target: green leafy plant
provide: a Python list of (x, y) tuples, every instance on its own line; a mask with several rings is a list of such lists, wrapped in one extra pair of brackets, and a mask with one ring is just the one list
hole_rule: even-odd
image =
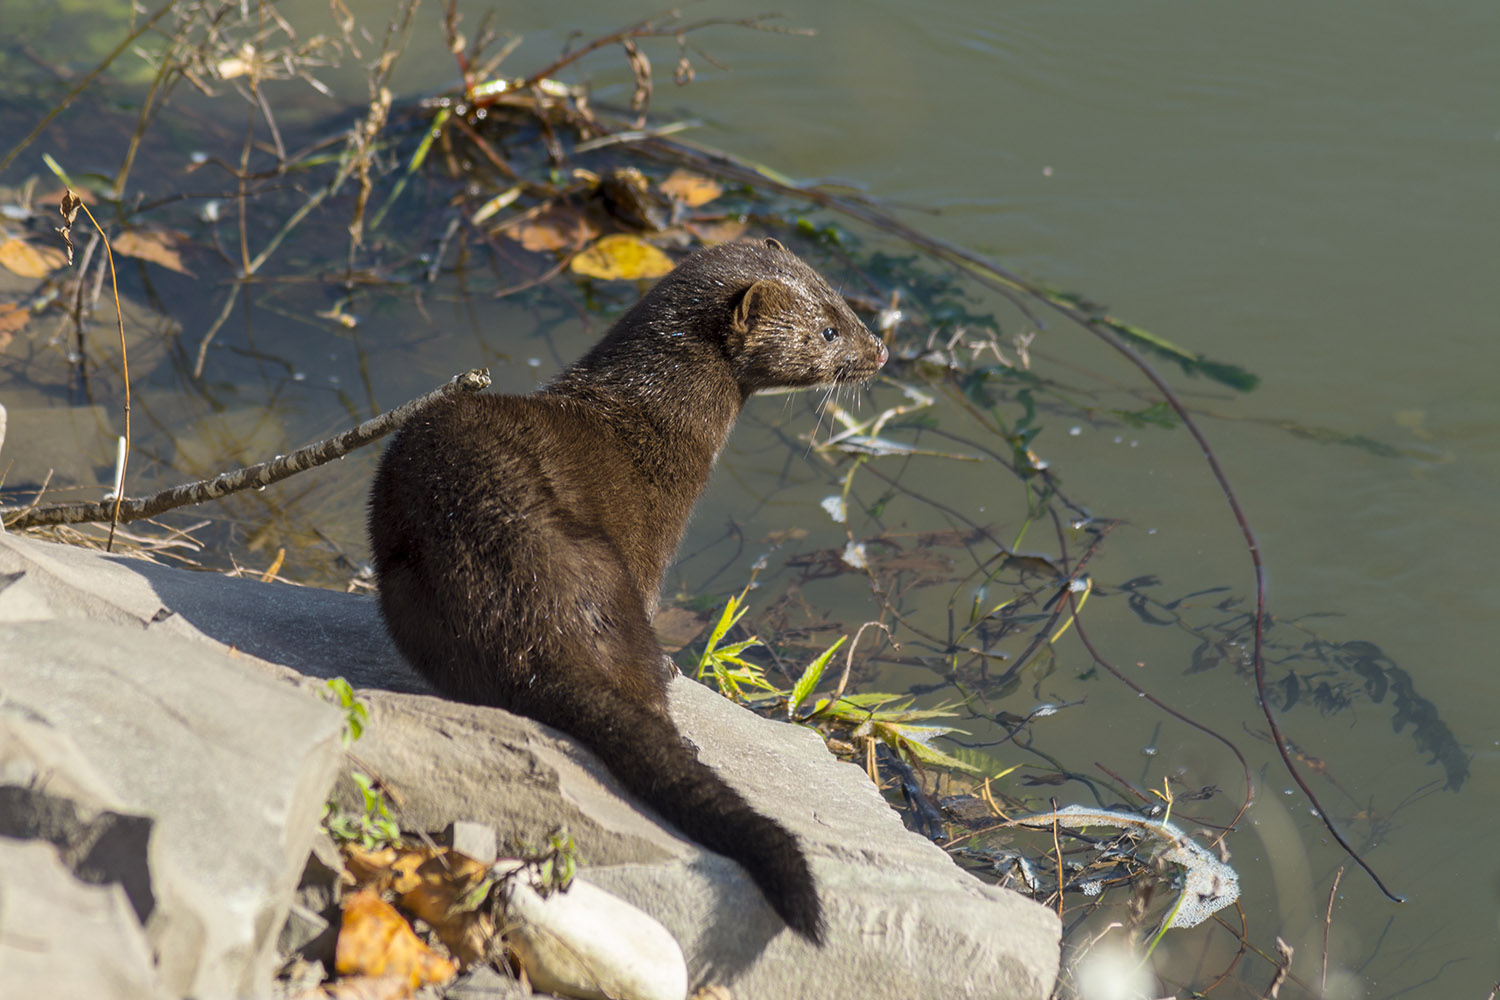
[(356, 771), (349, 775), (360, 791), (362, 802), (361, 810), (353, 813), (344, 811), (332, 799), (325, 804), (321, 826), (335, 841), (356, 843), (366, 850), (373, 850), (398, 842), (401, 837), (401, 832), (383, 792), (367, 774)]
[(369, 719), (368, 709), (357, 697), (351, 685), (343, 677), (335, 677), (326, 682), (325, 689), (337, 706), (343, 710), (345, 715), (343, 731), (341, 737), (344, 746), (348, 747), (362, 736)]
[(921, 720), (956, 715), (951, 705), (927, 709), (912, 708), (912, 699), (892, 694), (866, 693), (848, 695), (835, 699), (820, 699), (808, 718), (820, 716), (840, 721), (853, 727), (852, 735), (857, 739), (877, 739), (889, 746), (891, 750), (919, 763), (977, 774), (981, 769), (931, 746), (932, 739), (953, 732), (966, 732), (953, 727), (914, 724)]
[(696, 676), (700, 680), (711, 671), (720, 692), (734, 700), (741, 701), (745, 699), (744, 687), (750, 687), (772, 694), (784, 694), (766, 678), (762, 668), (744, 659), (741, 654), (748, 648), (763, 644), (755, 637), (722, 646), (718, 645), (746, 613), (745, 592), (730, 598), (712, 632), (700, 657)]
[(849, 639), (847, 635), (840, 638), (813, 661), (798, 679), (788, 698), (788, 717), (795, 720), (798, 707), (804, 703), (820, 681), (827, 665), (833, 654)]
[[(384, 793), (371, 777), (357, 770), (349, 774), (361, 794), (361, 810), (354, 813), (344, 811), (332, 798), (325, 803), (320, 825), (336, 842), (356, 842), (363, 848), (371, 850), (399, 841), (401, 833)], [(344, 725), (340, 739), (346, 748), (362, 737), (369, 720), (368, 708), (357, 696), (351, 685), (341, 676), (326, 681), (325, 693), (344, 713)]]
[(528, 869), (533, 872), (532, 884), (538, 893), (544, 896), (556, 891), (567, 891), (582, 859), (575, 842), (565, 826), (561, 826), (549, 835), (547, 847), (539, 850), (522, 842), (521, 851), (525, 863), (522, 870)]

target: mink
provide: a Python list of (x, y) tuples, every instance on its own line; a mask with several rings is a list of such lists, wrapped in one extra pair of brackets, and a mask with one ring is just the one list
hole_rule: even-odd
[(398, 432), (382, 457), (370, 496), (368, 521), (382, 613), (397, 648), (439, 691), (452, 698), (514, 711), (566, 732), (593, 749), (620, 782), (693, 840), (740, 863), (784, 922), (807, 941), (822, 944), (824, 915), (804, 850), (781, 824), (757, 812), (700, 758), (669, 716), (666, 688), (676, 671), (651, 629), (663, 576), (735, 419), (756, 390), (861, 382), (877, 373), (888, 351), (817, 272), (773, 239), (724, 244), (696, 251), (658, 282), (581, 358), (532, 395), (454, 394), (419, 412)]

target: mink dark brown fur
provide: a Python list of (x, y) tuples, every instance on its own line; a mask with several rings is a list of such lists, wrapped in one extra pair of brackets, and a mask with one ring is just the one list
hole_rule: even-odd
[(784, 922), (809, 941), (822, 943), (823, 911), (804, 853), (788, 830), (757, 812), (700, 759), (669, 717), (666, 690), (674, 671), (651, 627), (660, 585), (720, 449), (747, 398), (757, 390), (859, 381), (872, 376), (886, 360), (886, 350), (817, 273), (774, 240), (723, 245), (695, 252), (653, 287), (585, 356), (531, 396), (453, 395), (419, 413), (399, 432), (383, 456), (370, 498), (369, 525), (382, 613), (400, 652), (444, 693), (460, 700), (509, 709), (565, 731), (594, 749), (619, 780), (695, 841), (742, 864)]

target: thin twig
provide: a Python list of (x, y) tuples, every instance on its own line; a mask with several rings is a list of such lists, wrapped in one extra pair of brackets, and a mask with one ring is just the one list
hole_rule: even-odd
[(1333, 909), (1338, 887), (1345, 870), (1345, 866), (1340, 866), (1333, 879), (1329, 892), (1323, 929), (1321, 974), (1319, 996), (1327, 996), (1327, 979), (1329, 952), (1328, 945)]
[(1262, 995), (1262, 1000), (1277, 1000), (1281, 987), (1288, 977), (1295, 950), (1278, 935), (1276, 942), (1278, 961), (1278, 966), (1272, 980)]
[[(155, 515), (174, 508), (216, 499), (234, 492), (263, 487), (338, 458), (393, 431), (422, 408), (456, 391), (477, 392), (491, 384), (488, 369), (476, 369), (458, 376), (442, 387), (340, 434), (260, 464), (223, 473), (212, 478), (174, 487), (144, 498), (116, 499), (117, 519), (126, 522)], [(102, 502), (57, 503), (30, 508), (18, 507), (0, 508), (0, 517), (8, 530), (46, 525), (104, 521), (111, 517), (109, 505)]]
[[(128, 355), (118, 290), (117, 276), (110, 242), (86, 205), (69, 189), (69, 196), (77, 200), (77, 206), (83, 210), (97, 231), (104, 245), (109, 266), (121, 349), (124, 393), (123, 409), (124, 419), (124, 449), (116, 478), (114, 502), (110, 520), (110, 532), (105, 547), (105, 552), (111, 552), (120, 515), (124, 487), (132, 443), (131, 416), (131, 394)], [(64, 216), (68, 212), (64, 207)]]

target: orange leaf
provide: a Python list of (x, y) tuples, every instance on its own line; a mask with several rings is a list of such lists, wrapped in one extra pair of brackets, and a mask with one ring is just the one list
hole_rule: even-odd
[(398, 912), (373, 891), (364, 890), (346, 899), (336, 949), (335, 969), (340, 975), (399, 976), (413, 990), (424, 985), (445, 983), (454, 977), (456, 969), (453, 963), (424, 944)]
[(709, 245), (734, 241), (743, 236), (749, 226), (746, 222), (738, 219), (725, 219), (711, 222), (696, 222), (687, 224), (687, 228), (699, 237), (702, 242)]
[(660, 189), (673, 198), (691, 207), (697, 207), (713, 200), (723, 194), (723, 187), (713, 180), (683, 169), (677, 169), (659, 184)]
[(63, 266), (68, 262), (64, 251), (48, 246), (36, 246), (18, 239), (10, 238), (0, 242), (0, 265), (22, 277), (37, 279), (45, 277), (54, 270)]
[(176, 248), (187, 241), (186, 234), (165, 230), (127, 229), (116, 236), (110, 243), (114, 253), (152, 262), (182, 274), (191, 275), (191, 271), (184, 265), (180, 252)]
[(674, 265), (672, 261), (663, 251), (631, 235), (619, 234), (603, 237), (586, 250), (574, 257), (569, 268), (576, 273), (605, 280), (634, 280), (659, 277), (671, 271)]
[(341, 848), (345, 858), (345, 882), (363, 889), (372, 888), (381, 891), (388, 889), (393, 878), (392, 867), (399, 857), (395, 848), (387, 847), (372, 851), (365, 849), (354, 843), (348, 843)]
[(10, 343), (15, 333), (19, 331), (24, 327), (30, 316), (29, 311), (24, 307), (9, 303), (0, 303), (0, 350), (4, 350)]
[(533, 252), (555, 251), (574, 247), (597, 235), (597, 229), (583, 216), (572, 209), (554, 206), (540, 213), (532, 219), (516, 227), (513, 237), (526, 249)]
[(411, 881), (397, 880), (396, 889), (400, 894), (399, 901), (406, 910), (427, 923), (453, 955), (465, 968), (484, 960), (489, 940), (495, 935), (495, 926), (484, 908), (465, 910), (460, 905), (463, 899), (484, 886), (490, 867), (451, 849), (440, 849), (439, 853), (430, 854), (411, 870)]

